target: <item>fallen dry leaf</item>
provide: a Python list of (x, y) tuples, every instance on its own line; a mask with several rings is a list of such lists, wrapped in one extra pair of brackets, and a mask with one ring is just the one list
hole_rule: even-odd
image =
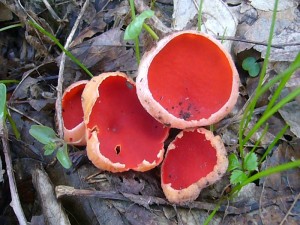
[[(257, 9), (259, 10), (268, 11), (272, 11), (274, 7), (275, 0), (250, 0), (252, 6)], [(297, 4), (297, 0), (285, 0), (283, 1), (279, 1), (278, 4), (278, 11), (280, 11), (288, 9), (296, 6)]]
[(283, 118), (290, 127), (290, 129), (299, 139), (300, 137), (300, 106), (299, 102), (295, 101), (287, 103), (284, 107), (282, 107), (279, 111), (279, 112)]
[[(223, 36), (221, 35), (230, 36), (235, 36), (237, 24), (237, 20), (228, 8), (228, 7), (223, 1), (219, 0), (211, 0), (209, 1), (204, 1), (202, 11), (202, 23), (201, 30), (206, 33), (213, 35)], [(198, 10), (195, 4), (196, 1), (198, 5), (200, 1), (186, 0), (174, 0), (173, 23), (173, 29), (178, 30), (182, 30), (187, 29), (187, 26), (191, 27), (190, 22), (195, 27), (197, 23), (193, 23), (198, 15)], [(229, 51), (231, 47), (231, 42), (228, 41), (224, 41), (224, 45)]]

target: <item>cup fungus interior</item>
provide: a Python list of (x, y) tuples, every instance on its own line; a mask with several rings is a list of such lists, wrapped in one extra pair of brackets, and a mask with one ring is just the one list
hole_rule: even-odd
[(158, 153), (163, 147), (163, 143), (169, 130), (165, 128), (147, 113), (138, 100), (136, 93), (136, 88), (133, 83), (128, 82), (126, 78), (121, 76), (109, 76), (98, 86), (99, 96), (92, 109), (87, 127), (90, 132), (96, 131), (99, 143), (99, 147), (101, 154), (110, 160), (111, 162), (125, 164), (127, 168), (134, 168), (145, 160), (151, 163), (156, 161), (159, 158)]
[(82, 83), (72, 88), (64, 93), (62, 101), (62, 115), (64, 123), (65, 128), (69, 130), (73, 129), (75, 127), (79, 124), (83, 122), (83, 112), (81, 100), (81, 96), (86, 84), (87, 83)]
[(212, 146), (210, 141), (206, 139), (205, 134), (194, 131), (192, 132), (185, 132), (181, 138), (176, 138), (173, 142), (175, 148), (168, 151), (166, 157), (162, 166), (162, 182), (165, 184), (171, 184), (172, 189), (180, 190), (186, 188), (200, 180), (201, 178), (206, 177), (209, 173), (213, 171), (214, 167), (217, 163), (216, 150)]
[(204, 118), (209, 118), (214, 113), (218, 111), (228, 100), (231, 94), (233, 78), (233, 71), (227, 57), (223, 51), (218, 45), (208, 38), (200, 35), (194, 34), (184, 33), (175, 37), (166, 44), (154, 57), (148, 69), (148, 85), (154, 99), (158, 102), (171, 114), (177, 117), (188, 121), (193, 120), (198, 120)]

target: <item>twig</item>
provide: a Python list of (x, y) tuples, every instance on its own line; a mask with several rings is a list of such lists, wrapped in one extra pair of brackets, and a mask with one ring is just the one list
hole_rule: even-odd
[[(204, 202), (196, 201), (183, 205), (174, 205), (166, 200), (165, 199), (153, 196), (138, 195), (126, 193), (122, 193), (111, 191), (100, 191), (81, 189), (76, 189), (73, 187), (60, 185), (55, 188), (57, 198), (61, 198), (66, 196), (99, 198), (104, 199), (125, 201), (134, 203), (142, 206), (148, 209), (150, 205), (156, 205), (173, 206), (190, 209), (202, 209), (206, 210), (211, 211), (216, 207), (216, 204)], [(224, 212), (226, 211), (227, 215), (231, 214), (232, 215), (237, 215), (251, 212), (259, 209), (259, 205), (256, 203), (251, 205), (248, 205), (242, 208), (238, 208), (233, 206), (225, 205), (221, 205), (219, 211)], [(270, 201), (264, 203), (263, 207), (267, 207), (275, 204), (276, 199), (270, 199)], [(292, 196), (283, 196), (286, 198), (290, 198)], [(284, 198), (281, 195), (280, 198)]]
[[(269, 44), (266, 42), (262, 42), (251, 40), (244, 39), (239, 37), (221, 36), (216, 36), (216, 39), (221, 40), (225, 40), (241, 42), (257, 45), (267, 46)], [(300, 42), (297, 42), (293, 43), (287, 43), (275, 44), (271, 44), (271, 47), (276, 48), (283, 49), (284, 47), (291, 46), (295, 46), (300, 45)]]
[(300, 197), (300, 192), (296, 197), (294, 201), (286, 214), (280, 224), (281, 225), (283, 225), (286, 220), (287, 223), (287, 218), (290, 214), (291, 216), (291, 212), (295, 205), (299, 199)]
[(59, 22), (61, 22), (62, 21), (53, 9), (52, 7), (47, 0), (43, 0), (43, 2), (53, 18), (54, 19), (58, 21)]
[[(63, 79), (65, 61), (66, 57), (66, 55), (63, 51), (60, 63), (58, 78), (57, 92), (56, 109), (56, 116), (58, 127), (58, 133), (60, 138), (63, 138), (63, 126), (64, 128), (62, 117), (62, 107), (61, 103), (62, 99)], [(71, 42), (83, 15), (89, 4), (89, 0), (86, 0), (80, 12), (68, 37), (64, 46), (65, 49), (69, 49), (68, 48)]]
[(8, 176), (9, 184), (11, 195), (11, 199), (12, 199), (10, 204), (14, 211), (16, 215), (20, 225), (26, 225), (28, 224), (23, 211), (18, 194), (18, 191), (16, 186), (15, 177), (14, 177), (10, 151), (8, 141), (8, 136), (7, 129), (5, 125), (4, 121), (0, 121), (0, 134), (2, 142), (3, 148), (3, 152), (5, 157), (6, 167), (6, 171)]
[(39, 125), (44, 125), (42, 123), (29, 116), (17, 109), (11, 106), (8, 106), (9, 109), (25, 117), (35, 123)]

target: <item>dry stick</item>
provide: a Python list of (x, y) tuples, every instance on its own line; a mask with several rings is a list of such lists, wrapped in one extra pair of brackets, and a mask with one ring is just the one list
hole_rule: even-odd
[[(113, 200), (117, 200), (131, 202), (142, 206), (148, 209), (150, 205), (156, 205), (173, 206), (190, 209), (196, 209), (212, 211), (216, 206), (217, 204), (197, 201), (195, 201), (185, 205), (174, 205), (166, 200), (162, 198), (152, 196), (138, 195), (126, 193), (122, 193), (111, 191), (100, 191), (90, 190), (76, 189), (70, 186), (59, 185), (55, 189), (56, 194), (57, 198), (61, 198), (65, 196), (84, 197), (89, 197)], [(253, 205), (248, 205), (242, 208), (237, 208), (233, 206), (222, 205), (219, 211), (225, 212), (226, 210), (227, 215), (237, 215), (251, 212), (259, 209), (259, 204), (251, 204)], [(264, 203), (263, 207), (267, 207), (275, 204), (274, 200), (276, 203), (277, 199), (270, 199), (270, 201)], [(294, 197), (289, 195), (288, 195), (283, 197), (285, 198), (290, 199)], [(282, 196), (279, 198), (282, 199)]]
[(289, 209), (285, 216), (281, 222), (280, 225), (283, 225), (285, 221), (288, 223), (287, 218), (290, 214), (291, 216), (291, 212), (295, 205), (299, 199), (300, 197), (300, 192), (296, 197), (296, 198)]
[[(241, 42), (257, 45), (267, 46), (268, 44), (269, 43), (256, 41), (252, 40), (249, 40), (237, 37), (223, 36), (216, 36), (216, 39), (221, 40), (225, 40)], [(294, 42), (296, 43), (292, 43), (272, 44), (271, 47), (275, 48), (279, 48), (281, 49), (288, 46), (295, 46), (300, 45), (300, 42)]]
[(11, 195), (11, 202), (10, 204), (14, 211), (16, 215), (20, 225), (26, 225), (28, 224), (23, 211), (20, 201), (18, 193), (12, 166), (11, 155), (8, 142), (8, 135), (6, 126), (4, 121), (0, 121), (0, 134), (2, 142), (6, 165), (6, 171), (8, 176)]
[[(56, 116), (58, 128), (58, 133), (60, 138), (63, 138), (63, 128), (64, 126), (62, 118), (62, 107), (61, 103), (62, 99), (63, 79), (64, 68), (66, 56), (64, 52), (63, 51), (60, 63), (58, 78), (57, 92), (56, 109)], [(68, 37), (64, 46), (65, 49), (67, 50), (72, 40), (76, 30), (87, 7), (89, 3), (89, 0), (86, 0), (80, 12)]]
[(43, 0), (43, 2), (53, 18), (54, 19), (58, 21), (59, 22), (61, 22), (62, 21), (53, 9), (47, 0)]

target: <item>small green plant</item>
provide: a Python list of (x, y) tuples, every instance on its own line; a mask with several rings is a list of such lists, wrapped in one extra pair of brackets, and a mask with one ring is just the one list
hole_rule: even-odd
[(253, 57), (248, 57), (244, 59), (242, 64), (242, 68), (246, 71), (248, 71), (248, 72), (251, 77), (255, 77), (258, 76), (258, 75), (260, 71), (260, 66), (257, 62), (257, 60)]
[(23, 26), (20, 22), (19, 24), (15, 24), (4, 27), (0, 29), (0, 32), (10, 29), (12, 29), (18, 27), (22, 27)]
[(44, 145), (43, 150), (44, 148), (44, 155), (52, 155), (54, 152), (56, 155), (56, 157), (63, 167), (67, 169), (71, 168), (72, 164), (68, 152), (68, 147), (66, 143), (62, 139), (58, 138), (55, 132), (52, 128), (46, 126), (38, 125), (32, 125), (29, 131), (30, 134), (37, 140)]
[(0, 83), (0, 97), (1, 95), (0, 102), (0, 123), (3, 124), (5, 120), (6, 116), (6, 86), (2, 83)]
[(152, 39), (158, 40), (159, 38), (155, 32), (146, 24), (145, 25), (145, 21), (147, 18), (151, 18), (154, 14), (155, 13), (151, 10), (147, 10), (143, 12), (138, 16), (136, 16), (135, 11), (135, 7), (134, 2), (133, 0), (129, 0), (131, 12), (132, 21), (131, 22), (127, 27), (125, 31), (124, 38), (124, 40), (134, 40), (136, 58), (139, 65), (140, 60), (140, 56), (139, 41), (138, 37), (140, 34), (143, 28), (154, 38)]
[(257, 156), (254, 152), (249, 152), (242, 161), (242, 162), (238, 159), (237, 155), (232, 153), (229, 157), (229, 164), (228, 171), (231, 171), (230, 182), (231, 183), (235, 185), (244, 182), (249, 176), (253, 171), (257, 171), (258, 169), (258, 163)]
[(5, 83), (16, 83), (13, 81), (14, 82), (10, 82), (11, 80), (5, 80), (0, 81), (0, 119), (0, 123), (2, 127), (7, 119), (9, 122), (11, 126), (13, 132), (15, 136), (19, 141), (20, 138), (20, 133), (17, 128), (16, 124), (9, 113), (7, 106), (6, 95), (7, 91)]
[(147, 18), (151, 18), (154, 14), (155, 13), (151, 10), (148, 10), (144, 11), (139, 15), (135, 17), (127, 27), (124, 34), (124, 40), (133, 40), (138, 37), (142, 30), (144, 22)]
[[(267, 121), (272, 116), (281, 108), (300, 94), (300, 87), (294, 90), (284, 97), (280, 99), (280, 95), (286, 83), (295, 71), (300, 68), (300, 52), (296, 57), (289, 67), (283, 72), (279, 74), (264, 84), (263, 83), (268, 63), (275, 24), (278, 4), (278, 0), (276, 0), (274, 7), (272, 21), (266, 54), (260, 73), (258, 86), (253, 96), (251, 96), (246, 106), (240, 123), (239, 134), (239, 154), (231, 154), (229, 157), (229, 165), (228, 169), (231, 173), (230, 181), (233, 187), (231, 191), (228, 195), (221, 198), (216, 208), (213, 210), (203, 224), (208, 224), (219, 209), (222, 202), (230, 200), (246, 185), (252, 182), (272, 174), (295, 168), (300, 167), (300, 160), (296, 160), (263, 170), (264, 171), (259, 171), (259, 167), (273, 148), (284, 134), (288, 128), (287, 124), (276, 136), (259, 161), (255, 152), (261, 140), (267, 132), (268, 128)], [(260, 97), (273, 86), (278, 83), (278, 85), (261, 117), (255, 122), (253, 127), (249, 127), (249, 123), (253, 120), (254, 110), (257, 102)], [(245, 153), (246, 148), (245, 147), (252, 136), (263, 127), (264, 127), (263, 133), (260, 138), (249, 152)], [(248, 59), (243, 67), (250, 73), (250, 70), (256, 72), (257, 69), (251, 67), (256, 67), (256, 59)]]

